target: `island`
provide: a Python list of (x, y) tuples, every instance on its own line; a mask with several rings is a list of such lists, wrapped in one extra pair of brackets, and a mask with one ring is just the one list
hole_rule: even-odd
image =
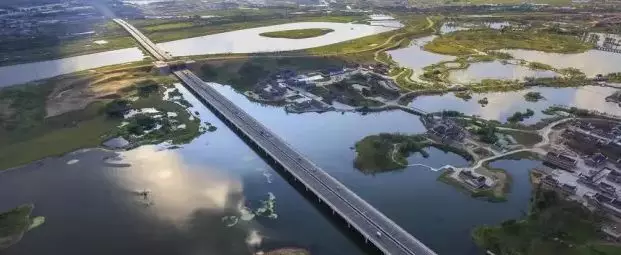
[(525, 100), (529, 102), (536, 102), (542, 99), (544, 99), (546, 98), (542, 96), (540, 92), (534, 92), (533, 91), (526, 93), (524, 96)]
[(34, 204), (27, 204), (15, 208), (6, 212), (0, 213), (0, 250), (5, 249), (19, 242), (26, 232), (39, 226), (44, 223), (45, 219), (44, 217), (31, 217), (31, 213), (34, 208)]
[(261, 36), (273, 38), (301, 39), (316, 37), (324, 35), (335, 31), (333, 29), (319, 28), (311, 28), (309, 29), (300, 29), (286, 30), (270, 32), (265, 32), (260, 34)]
[(388, 171), (407, 167), (407, 157), (414, 153), (420, 153), (424, 158), (428, 155), (424, 148), (433, 145), (432, 141), (422, 135), (410, 135), (383, 133), (376, 135), (368, 136), (356, 143), (355, 148), (356, 154), (356, 158), (354, 162), (354, 166), (362, 171), (368, 172), (381, 171)]

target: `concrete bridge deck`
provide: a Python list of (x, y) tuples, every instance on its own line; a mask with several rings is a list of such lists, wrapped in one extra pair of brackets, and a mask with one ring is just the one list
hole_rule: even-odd
[[(353, 228), (385, 254), (426, 255), (431, 255), (435, 253), (399, 226), (322, 169), (315, 165), (260, 123), (190, 71), (186, 70), (172, 72), (178, 78), (205, 103), (213, 112), (230, 126), (234, 128), (237, 133), (246, 138), (254, 146), (289, 173), (307, 189), (317, 196), (319, 203), (324, 203), (343, 219), (347, 222), (348, 226)], [(152, 55), (159, 60), (163, 61), (170, 60), (170, 56), (159, 48), (138, 30), (128, 23), (119, 19), (114, 20), (124, 28)]]
[(167, 61), (172, 59), (172, 56), (163, 50), (159, 48), (148, 38), (132, 25), (121, 19), (113, 19), (114, 23), (115, 22), (125, 29), (134, 39), (138, 41), (141, 46), (151, 55), (160, 61)]

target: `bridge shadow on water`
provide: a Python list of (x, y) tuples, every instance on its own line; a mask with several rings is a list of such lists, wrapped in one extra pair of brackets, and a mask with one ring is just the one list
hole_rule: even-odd
[(297, 191), (326, 219), (342, 234), (350, 240), (363, 251), (367, 254), (372, 255), (384, 254), (369, 241), (366, 241), (365, 238), (352, 227), (348, 227), (347, 221), (336, 213), (325, 203), (320, 201), (318, 197), (311, 191), (306, 188), (301, 182), (296, 180), (294, 176), (285, 169), (274, 159), (265, 152), (248, 137), (216, 110), (191, 88), (187, 87), (190, 92), (200, 101), (230, 129), (241, 139), (258, 155)]

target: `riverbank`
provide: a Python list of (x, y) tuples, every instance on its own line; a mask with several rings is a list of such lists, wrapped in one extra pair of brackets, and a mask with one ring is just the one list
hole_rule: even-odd
[(169, 140), (173, 143), (184, 143), (197, 136), (201, 131), (198, 119), (185, 109), (189, 106), (183, 104), (183, 97), (178, 93), (165, 99), (165, 93), (170, 93), (174, 79), (163, 76), (154, 76), (150, 74), (151, 67), (139, 67), (115, 69), (105, 68), (93, 71), (63, 76), (40, 82), (0, 89), (0, 95), (5, 107), (0, 108), (0, 169), (5, 169), (21, 165), (47, 157), (56, 156), (82, 148), (96, 147), (111, 137), (122, 136), (133, 145), (156, 143)]

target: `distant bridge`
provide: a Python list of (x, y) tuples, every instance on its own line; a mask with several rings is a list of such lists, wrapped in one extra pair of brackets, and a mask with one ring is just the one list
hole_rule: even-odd
[(129, 32), (134, 39), (138, 41), (141, 46), (151, 55), (160, 61), (168, 61), (174, 59), (171, 55), (159, 48), (148, 38), (132, 25), (125, 21), (117, 18), (112, 20), (122, 27), (128, 32)]
[[(279, 137), (225, 97), (188, 70), (182, 70), (172, 72), (192, 91), (220, 118), (231, 127), (239, 135), (266, 157), (272, 160), (280, 166), (296, 180), (302, 183), (306, 189), (318, 197), (318, 202), (326, 204), (332, 211), (347, 222), (348, 227), (352, 227), (364, 237), (365, 241), (369, 241), (386, 254), (421, 255), (434, 255), (434, 252), (337, 180), (295, 150)], [(169, 55), (156, 47), (149, 39), (128, 23), (119, 19), (114, 20), (127, 30), (144, 48), (158, 60), (163, 61), (171, 59)]]

